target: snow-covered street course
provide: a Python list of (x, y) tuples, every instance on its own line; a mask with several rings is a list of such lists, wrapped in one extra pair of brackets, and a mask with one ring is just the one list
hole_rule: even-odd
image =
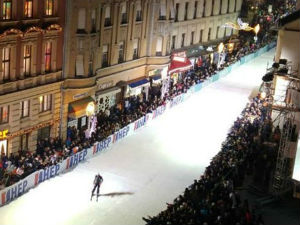
[[(61, 164), (47, 170), (39, 171), (29, 176), (30, 181), (22, 181), (14, 186), (1, 192), (1, 204), (5, 203), (28, 189), (29, 185), (38, 186), (0, 209), (0, 224), (127, 224), (143, 224), (142, 216), (148, 215), (154, 215), (165, 208), (165, 203), (174, 199), (178, 195), (202, 173), (212, 157), (220, 150), (221, 143), (225, 140), (227, 132), (248, 101), (249, 97), (260, 84), (266, 69), (267, 62), (272, 63), (274, 51), (271, 51), (231, 71), (229, 75), (217, 81), (213, 78), (205, 84), (216, 82), (206, 87), (196, 87), (187, 94), (176, 99), (165, 108), (160, 108), (155, 112), (129, 125), (100, 143), (67, 159)], [(101, 188), (101, 195), (98, 202), (90, 202), (90, 197), (94, 175), (99, 172), (103, 176), (104, 182)], [(67, 173), (62, 172), (70, 169), (74, 171)], [(143, 130), (139, 128), (148, 124)], [(190, 94), (201, 89), (201, 92)], [(218, 74), (219, 78), (226, 74)], [(172, 106), (177, 106), (169, 110)]]

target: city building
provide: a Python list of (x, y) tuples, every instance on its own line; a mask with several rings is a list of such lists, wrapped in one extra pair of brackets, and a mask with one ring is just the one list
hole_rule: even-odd
[(63, 53), (63, 28), (65, 13), (65, 4), (63, 0), (2, 0), (0, 6), (0, 150), (1, 154), (8, 154), (16, 152), (20, 150), (36, 150), (37, 143), (39, 139), (59, 136), (61, 96)]
[(227, 21), (236, 22), (243, 0), (191, 0), (187, 1), (171, 0), (113, 0), (109, 1), (99, 0), (82, 1), (78, 0), (69, 0), (67, 4), (67, 17), (65, 35), (64, 75), (62, 118), (62, 138), (66, 139), (67, 127), (75, 126), (79, 128), (88, 126), (87, 106), (92, 104), (95, 112), (103, 111), (113, 105), (117, 104), (125, 97), (148, 90), (150, 78), (159, 79), (166, 77), (171, 53), (191, 46), (197, 49), (204, 43), (208, 43), (219, 41), (229, 36), (233, 33), (231, 29), (222, 27)]

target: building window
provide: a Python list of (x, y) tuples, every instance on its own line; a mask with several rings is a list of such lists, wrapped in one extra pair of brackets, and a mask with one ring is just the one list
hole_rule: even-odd
[(3, 0), (3, 7), (2, 11), (3, 9), (2, 13), (3, 11), (2, 19), (4, 20), (8, 20), (12, 19), (12, 0)]
[(29, 133), (27, 133), (20, 136), (20, 149), (23, 150), (28, 150), (28, 145)]
[(40, 106), (39, 109), (40, 112), (43, 112), (51, 110), (52, 96), (51, 94), (47, 95), (44, 95), (39, 97)]
[(184, 47), (185, 39), (185, 33), (182, 34), (181, 47)]
[(110, 11), (111, 11), (110, 6), (107, 6), (105, 9), (105, 17), (104, 26), (106, 27), (111, 26), (111, 22)]
[(220, 26), (218, 26), (216, 32), (216, 40), (218, 38), (219, 34)]
[(83, 61), (84, 62), (83, 58), (84, 58), (82, 54), (78, 54), (76, 57), (76, 70), (75, 72), (76, 76), (80, 76), (78, 77), (84, 76), (84, 65)]
[(77, 32), (85, 32), (86, 20), (86, 9), (84, 8), (80, 8), (78, 11), (78, 17)]
[(206, 5), (206, 0), (204, 0), (203, 7), (203, 12), (202, 17), (205, 17), (205, 13)]
[(89, 74), (87, 75), (92, 76), (93, 76), (93, 61), (94, 57), (93, 53), (90, 54), (89, 67)]
[(108, 65), (108, 45), (103, 45), (102, 56), (102, 67), (107, 67)]
[(133, 50), (133, 59), (137, 59), (138, 57), (138, 51), (139, 43), (139, 39), (134, 39)]
[(174, 50), (175, 49), (176, 39), (176, 35), (173, 35), (172, 38), (171, 49)]
[(126, 3), (124, 3), (123, 5), (122, 3), (121, 12), (121, 24), (127, 24), (127, 14)]
[(181, 5), (178, 3), (176, 3), (175, 17), (175, 22), (178, 22), (179, 6)]
[(29, 116), (29, 112), (30, 102), (29, 100), (25, 100), (25, 101), (20, 102), (21, 108), (21, 118), (27, 117)]
[(25, 0), (24, 13), (25, 17), (28, 18), (32, 18), (33, 16), (33, 0)]
[(92, 33), (96, 32), (96, 10), (94, 9), (92, 9), (91, 16), (91, 31)]
[(45, 140), (43, 139), (48, 138), (49, 140), (51, 127), (49, 126), (45, 127), (44, 127), (38, 130), (37, 140)]
[(203, 39), (203, 29), (200, 30), (200, 35), (199, 42), (202, 43)]
[(6, 47), (5, 46), (2, 50), (2, 65), (3, 79), (4, 81), (8, 81), (10, 78), (10, 48)]
[(194, 14), (193, 18), (196, 19), (197, 17), (198, 1), (195, 1), (194, 10)]
[(159, 20), (166, 20), (166, 4), (165, 0), (161, 0), (159, 12)]
[(142, 21), (142, 11), (141, 6), (142, 5), (138, 4), (136, 10), (136, 21)]
[(212, 9), (211, 14), (212, 15), (214, 15), (214, 3), (215, 5), (214, 0), (212, 0), (212, 4), (211, 11)]
[(161, 37), (157, 37), (156, 48), (156, 56), (162, 56), (162, 52), (163, 38)]
[(190, 45), (193, 45), (194, 43), (194, 36), (195, 32), (194, 31), (192, 32), (191, 33)]
[(51, 59), (52, 47), (52, 43), (49, 41), (47, 41), (45, 47), (45, 72), (50, 72), (51, 70)]
[(212, 40), (211, 39), (211, 28), (209, 28), (208, 35), (208, 41)]
[(119, 43), (119, 50), (118, 63), (120, 63), (124, 62), (124, 42), (123, 41)]
[(189, 2), (186, 2), (185, 5), (185, 11), (184, 20), (188, 20), (187, 19), (188, 12)]
[(1, 107), (0, 108), (0, 124), (7, 123), (8, 123), (9, 119), (9, 106), (3, 106)]
[(24, 66), (23, 64), (24, 68), (24, 76), (29, 76), (31, 73), (31, 50), (32, 46), (30, 45), (25, 45), (24, 48)]
[(48, 16), (53, 16), (54, 14), (54, 0), (45, 0), (45, 15)]

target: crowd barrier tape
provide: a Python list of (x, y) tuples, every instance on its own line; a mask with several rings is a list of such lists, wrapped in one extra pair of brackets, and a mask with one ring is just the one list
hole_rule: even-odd
[[(141, 118), (135, 121), (99, 142), (94, 143), (91, 147), (84, 149), (69, 157), (57, 164), (35, 172), (16, 183), (0, 191), (0, 207), (12, 201), (28, 191), (30, 189), (35, 187), (42, 182), (58, 175), (62, 173), (67, 172), (76, 167), (80, 163), (110, 148), (115, 143), (134, 133), (134, 132), (143, 127), (150, 121), (158, 117), (164, 113), (169, 109), (181, 103), (192, 94), (199, 91), (211, 83), (216, 81), (225, 76), (240, 65), (243, 64), (239, 61), (221, 71), (202, 83), (194, 85), (187, 94), (182, 94), (175, 97), (165, 105), (159, 107), (151, 113), (147, 114)], [(247, 60), (254, 58), (263, 53), (273, 48), (276, 44), (272, 43), (259, 50), (247, 58)], [(240, 61), (245, 62), (246, 58)]]

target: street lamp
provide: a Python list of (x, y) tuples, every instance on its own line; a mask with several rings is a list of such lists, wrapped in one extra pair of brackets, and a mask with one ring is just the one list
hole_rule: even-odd
[(255, 35), (254, 39), (256, 43), (257, 40), (257, 35), (260, 29), (260, 25), (258, 24), (253, 28)]
[(88, 128), (87, 132), (88, 132), (86, 136), (89, 138), (91, 137), (91, 120), (92, 122), (91, 117), (94, 115), (95, 111), (95, 106), (94, 102), (90, 102), (90, 104), (89, 102), (86, 108), (86, 114), (88, 117)]
[(217, 68), (221, 67), (220, 66), (221, 61), (222, 53), (224, 49), (224, 45), (222, 41), (218, 46), (218, 54), (219, 52), (218, 63)]

